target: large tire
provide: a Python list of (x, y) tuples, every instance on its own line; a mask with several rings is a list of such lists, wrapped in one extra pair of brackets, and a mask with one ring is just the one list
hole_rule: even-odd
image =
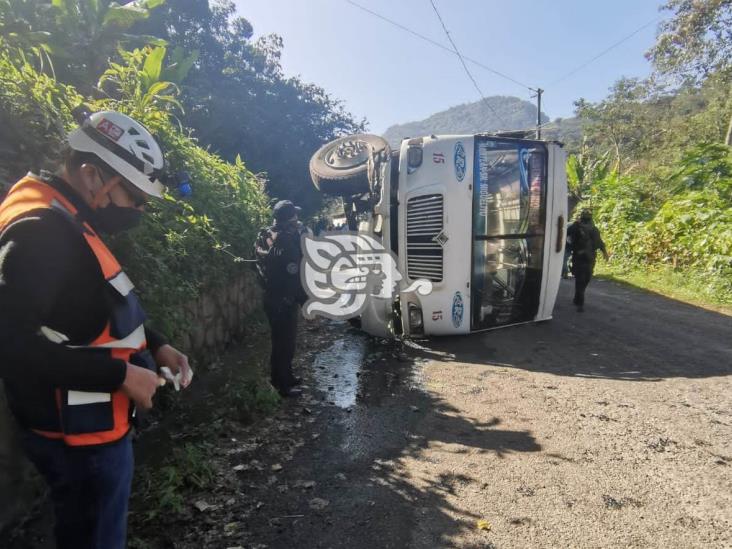
[(340, 138), (330, 142), (319, 149), (311, 158), (309, 166), (311, 178), (316, 188), (325, 194), (344, 196), (351, 196), (365, 193), (370, 190), (369, 161), (373, 154), (389, 153), (389, 145), (384, 139), (378, 136), (369, 134), (358, 134)]

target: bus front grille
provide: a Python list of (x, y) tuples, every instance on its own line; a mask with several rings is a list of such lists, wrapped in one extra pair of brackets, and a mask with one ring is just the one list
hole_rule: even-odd
[(409, 279), (416, 279), (423, 278), (436, 282), (443, 281), (443, 248), (437, 237), (441, 235), (443, 228), (444, 209), (443, 202), (443, 194), (432, 194), (409, 198), (407, 205), (407, 272)]

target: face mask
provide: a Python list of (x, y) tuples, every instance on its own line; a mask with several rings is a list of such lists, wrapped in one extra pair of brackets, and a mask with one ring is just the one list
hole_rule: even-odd
[(143, 212), (134, 208), (121, 207), (111, 203), (105, 207), (94, 210), (94, 214), (93, 225), (100, 230), (108, 234), (114, 234), (132, 229), (140, 223), (142, 218)]
[[(142, 218), (142, 211), (135, 208), (118, 206), (111, 202), (107, 206), (102, 208), (98, 207), (93, 210), (94, 215), (93, 222), (94, 226), (101, 231), (110, 234), (114, 234), (132, 229), (139, 224)], [(105, 190), (109, 185), (101, 170), (97, 169), (98, 175), (103, 184)]]

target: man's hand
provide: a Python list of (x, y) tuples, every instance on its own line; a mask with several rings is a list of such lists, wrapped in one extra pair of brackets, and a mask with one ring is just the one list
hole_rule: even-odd
[(159, 348), (154, 357), (156, 362), (159, 367), (168, 367), (174, 375), (180, 372), (181, 376), (181, 385), (184, 389), (189, 385), (192, 379), (193, 373), (190, 367), (187, 356), (182, 353), (170, 345), (166, 344)]
[(152, 399), (160, 384), (158, 376), (150, 370), (127, 363), (127, 368), (125, 378), (121, 388), (134, 403), (141, 408), (147, 410), (153, 407)]

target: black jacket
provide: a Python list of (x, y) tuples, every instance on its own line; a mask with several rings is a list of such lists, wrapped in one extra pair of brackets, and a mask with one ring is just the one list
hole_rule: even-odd
[[(589, 261), (593, 266), (596, 259), (596, 252), (600, 250), (606, 253), (606, 248), (601, 236), (598, 228), (591, 222), (576, 221), (569, 226), (567, 230), (567, 240), (572, 252), (573, 263), (584, 261)], [(585, 238), (582, 238), (581, 233), (584, 233)]]
[[(42, 325), (69, 336), (71, 345), (85, 345), (94, 340), (103, 329), (109, 318), (112, 297), (97, 260), (78, 228), (60, 213), (52, 210), (41, 210), (9, 225), (0, 236), (0, 375), (3, 379), (10, 406), (21, 425), (49, 425), (56, 417), (53, 394), (56, 387), (93, 392), (113, 392), (123, 383), (126, 371), (126, 362), (92, 350), (76, 350), (50, 341), (39, 332)], [(79, 216), (88, 221), (91, 217), (89, 208), (70, 186), (61, 179), (44, 174), (44, 179), (67, 197), (79, 211)], [(149, 349), (154, 353), (166, 342), (155, 332), (146, 328)]]
[(261, 231), (255, 243), (255, 252), (258, 262), (258, 267), (264, 286), (266, 299), (270, 301), (280, 301), (303, 304), (308, 298), (301, 284), (300, 268), (303, 255), (300, 240), (304, 230), (299, 224), (288, 223), (283, 225), (276, 224)]

